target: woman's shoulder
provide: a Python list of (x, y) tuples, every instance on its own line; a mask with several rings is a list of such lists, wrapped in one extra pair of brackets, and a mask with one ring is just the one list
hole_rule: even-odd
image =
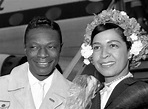
[(130, 86), (135, 85), (139, 85), (137, 84), (143, 85), (141, 84), (148, 86), (148, 83), (145, 81), (144, 80), (132, 77), (128, 78), (127, 78), (121, 82), (125, 83), (123, 84), (129, 84)]
[(110, 100), (112, 100), (112, 102), (109, 106), (109, 109), (119, 109), (121, 106), (121, 109), (132, 109), (134, 108), (129, 108), (127, 107), (131, 107), (135, 105), (136, 106), (140, 106), (144, 104), (148, 105), (148, 83), (145, 82), (145, 81), (131, 77), (130, 77), (128, 78), (127, 78), (123, 80), (116, 86), (111, 95)]
[(148, 83), (147, 83), (144, 81), (140, 79), (135, 79), (137, 78), (129, 77), (131, 78), (127, 78), (123, 80), (117, 85), (115, 89), (116, 89), (115, 92), (119, 92), (117, 93), (122, 92), (122, 94), (120, 93), (119, 95), (123, 96), (121, 95), (125, 96), (123, 95), (125, 94), (131, 93), (131, 91), (134, 93), (136, 93), (140, 91), (140, 92), (145, 91), (147, 91), (148, 93)]
[(148, 83), (145, 82), (139, 79), (133, 78), (128, 78), (122, 81), (122, 84), (123, 82), (126, 86), (125, 90), (124, 90), (119, 94), (120, 95), (116, 97), (110, 106), (110, 107), (114, 107), (114, 109), (117, 109), (118, 106), (118, 108), (127, 109), (136, 109), (132, 107), (139, 107), (141, 108), (139, 109), (144, 109), (140, 107), (145, 105), (148, 106)]
[(139, 92), (137, 93), (142, 92), (146, 92), (148, 96), (148, 83), (140, 79), (134, 78), (128, 78), (123, 81), (125, 85), (126, 83), (128, 86), (126, 90), (125, 91), (127, 94), (129, 91), (133, 91), (134, 93)]

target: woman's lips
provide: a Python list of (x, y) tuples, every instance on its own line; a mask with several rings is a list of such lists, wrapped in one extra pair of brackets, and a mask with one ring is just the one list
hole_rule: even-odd
[(102, 65), (100, 66), (106, 67), (110, 67), (114, 65), (116, 63), (113, 61), (111, 62), (105, 62), (99, 63)]

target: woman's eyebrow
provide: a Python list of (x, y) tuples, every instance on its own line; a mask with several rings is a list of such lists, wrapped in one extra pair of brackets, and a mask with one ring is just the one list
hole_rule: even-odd
[(111, 40), (106, 43), (109, 43), (116, 42), (121, 44), (121, 42), (117, 40)]
[(101, 43), (99, 42), (96, 42), (92, 43), (92, 45), (99, 44)]

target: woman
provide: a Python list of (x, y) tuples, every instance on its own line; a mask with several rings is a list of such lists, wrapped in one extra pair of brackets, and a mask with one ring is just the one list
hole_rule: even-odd
[[(105, 80), (104, 84), (104, 88), (100, 91), (100, 98), (101, 102), (100, 104), (101, 109), (115, 109), (119, 103), (120, 103), (127, 97), (123, 97), (127, 94), (132, 91), (134, 87), (138, 88), (138, 85), (148, 88), (148, 84), (139, 80), (135, 79), (131, 73), (130, 72), (130, 67), (136, 67), (141, 64), (140, 63), (140, 59), (145, 59), (146, 57), (148, 46), (148, 38), (145, 34), (143, 30), (142, 32), (140, 26), (134, 18), (129, 18), (126, 14), (126, 13), (122, 11), (122, 12), (115, 10), (105, 10), (99, 14), (94, 17), (94, 21), (90, 24), (87, 26), (86, 31), (84, 42), (82, 45), (82, 48), (81, 53), (84, 58), (84, 62), (85, 64), (89, 64), (91, 62), (99, 72), (103, 75)], [(142, 93), (139, 97), (139, 99), (143, 101), (143, 96), (148, 97), (148, 92), (146, 93)], [(125, 109), (132, 109), (127, 106)], [(118, 107), (117, 109), (123, 109), (123, 108)], [(114, 103), (117, 102), (118, 100), (118, 103)], [(144, 94), (146, 95), (141, 95)]]

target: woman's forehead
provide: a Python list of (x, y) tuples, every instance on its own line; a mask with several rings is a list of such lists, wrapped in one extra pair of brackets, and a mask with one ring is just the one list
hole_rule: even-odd
[(95, 41), (99, 42), (103, 42), (106, 41), (104, 42), (108, 41), (106, 42), (114, 40), (121, 41), (123, 41), (121, 37), (114, 29), (109, 29), (111, 30), (107, 30), (99, 33), (95, 35), (94, 40), (93, 38), (93, 42), (97, 42)]

